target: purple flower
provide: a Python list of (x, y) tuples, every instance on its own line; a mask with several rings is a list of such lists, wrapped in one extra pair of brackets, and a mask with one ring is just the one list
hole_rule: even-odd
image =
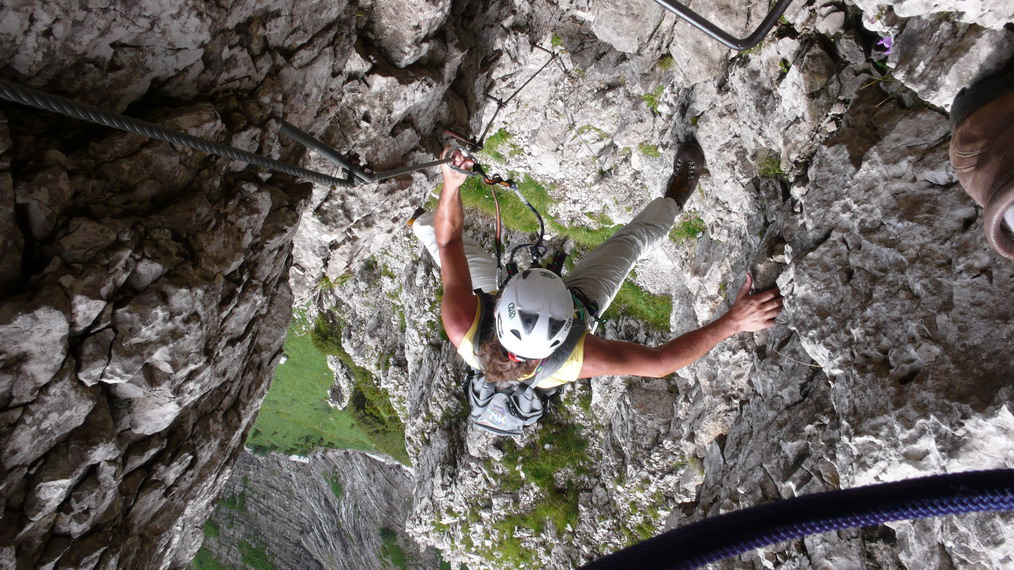
[(890, 55), (892, 51), (893, 45), (893, 41), (892, 37), (888, 36), (881, 39), (876, 45), (881, 46), (885, 48), (885, 55)]

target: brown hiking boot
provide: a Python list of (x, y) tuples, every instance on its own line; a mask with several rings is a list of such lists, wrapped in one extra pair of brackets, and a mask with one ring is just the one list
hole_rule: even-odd
[(682, 209), (692, 195), (696, 188), (700, 174), (703, 170), (704, 164), (704, 155), (699, 145), (694, 140), (689, 140), (681, 145), (676, 153), (674, 169), (667, 184), (664, 197), (673, 199)]
[[(1014, 69), (1009, 65), (1006, 71), (960, 92), (952, 106), (953, 133), (950, 148), (950, 158), (962, 187), (983, 208), (985, 232), (989, 246), (1005, 257), (1014, 260), (1014, 233), (1010, 225), (1014, 219), (1014, 128)], [(1012, 219), (1005, 222), (1005, 214)]]

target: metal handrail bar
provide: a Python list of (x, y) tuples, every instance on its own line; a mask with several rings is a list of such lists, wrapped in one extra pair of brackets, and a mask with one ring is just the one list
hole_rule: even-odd
[(438, 160), (380, 172), (373, 172), (367, 167), (360, 167), (318, 139), (285, 121), (281, 121), (280, 132), (288, 136), (303, 145), (318, 152), (322, 157), (350, 173), (347, 186), (353, 186), (363, 183), (373, 183), (400, 175), (447, 163), (451, 161), (450, 157)]
[(770, 11), (756, 30), (745, 38), (736, 38), (713, 23), (676, 0), (654, 0), (660, 5), (729, 48), (741, 51), (754, 47), (764, 38), (793, 0), (779, 0)]

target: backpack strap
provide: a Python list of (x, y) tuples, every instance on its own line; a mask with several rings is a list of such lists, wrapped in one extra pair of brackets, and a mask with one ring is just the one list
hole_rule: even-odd
[(495, 313), (496, 299), (491, 295), (482, 291), (481, 289), (475, 289), (473, 292), (477, 297), (479, 301), (479, 322), (475, 336), (473, 340), (473, 353), (477, 361), (479, 361), (480, 349), (483, 343), (493, 331), (495, 326)]
[(587, 324), (583, 321), (575, 318), (574, 322), (568, 335), (562, 344), (557, 347), (551, 355), (541, 360), (535, 370), (534, 374), (530, 379), (533, 386), (537, 385), (541, 380), (551, 377), (569, 358), (571, 354), (588, 329)]

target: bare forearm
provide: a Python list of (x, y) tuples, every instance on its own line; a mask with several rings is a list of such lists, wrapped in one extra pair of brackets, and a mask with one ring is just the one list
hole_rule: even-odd
[(460, 194), (460, 187), (445, 182), (440, 197), (434, 219), (435, 236), (438, 246), (444, 246), (455, 241), (462, 239), (463, 231), (463, 209)]
[(782, 307), (782, 300), (777, 288), (753, 295), (749, 293), (753, 278), (748, 274), (746, 279), (729, 311), (711, 323), (680, 336), (662, 345), (655, 347), (620, 341), (610, 341), (589, 335), (585, 343), (585, 352), (580, 377), (585, 378), (600, 375), (613, 375), (626, 374), (655, 377), (664, 377), (683, 367), (693, 364), (724, 340), (740, 332), (750, 332), (772, 327)]
[(694, 363), (718, 345), (722, 341), (736, 334), (740, 330), (732, 320), (726, 314), (718, 319), (702, 327), (684, 334), (654, 349), (657, 354), (657, 368), (651, 376), (662, 377), (672, 373), (676, 370)]

